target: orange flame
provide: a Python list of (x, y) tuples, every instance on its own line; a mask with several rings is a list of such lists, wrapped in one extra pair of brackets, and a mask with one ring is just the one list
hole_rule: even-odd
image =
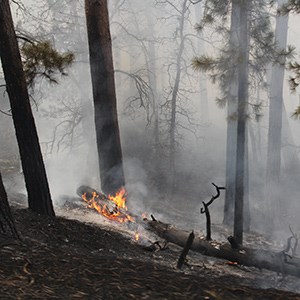
[(126, 202), (126, 198), (127, 194), (125, 189), (123, 186), (116, 194), (115, 196), (109, 195), (108, 194), (108, 199), (115, 203), (116, 204), (118, 208), (125, 208), (123, 209), (127, 210), (127, 208), (125, 204)]
[(103, 195), (99, 195), (95, 192), (92, 193), (92, 196), (89, 200), (85, 192), (82, 196), (82, 199), (88, 204), (88, 208), (94, 209), (100, 214), (107, 218), (121, 223), (130, 222), (135, 222), (134, 218), (127, 213), (126, 201), (126, 197), (127, 193), (123, 186), (115, 195), (108, 195), (107, 198)]
[(138, 241), (139, 241), (139, 233), (137, 231), (135, 234), (135, 240)]

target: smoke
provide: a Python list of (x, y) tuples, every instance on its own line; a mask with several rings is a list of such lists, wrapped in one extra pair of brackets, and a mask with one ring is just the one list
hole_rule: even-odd
[[(170, 96), (174, 86), (176, 55), (178, 51), (178, 19), (171, 7), (155, 7), (152, 1), (132, 1), (126, 2), (132, 4), (116, 10), (111, 2), (111, 27), (113, 43), (115, 69), (126, 72), (116, 74), (116, 84), (118, 107), (125, 175), (129, 209), (138, 215), (144, 212), (153, 213), (157, 218), (176, 223), (184, 227), (205, 228), (205, 217), (199, 213), (203, 201), (207, 201), (215, 191), (211, 183), (221, 186), (225, 185), (226, 110), (218, 108), (214, 100), (221, 92), (217, 86), (208, 81), (200, 82), (200, 77), (190, 66), (191, 59), (197, 55), (197, 40), (192, 39), (196, 32), (193, 27), (196, 22), (194, 12), (190, 12), (189, 19), (185, 33), (189, 34), (191, 39), (184, 50), (181, 83), (177, 108), (178, 115), (176, 132), (176, 170), (174, 186), (169, 186), (171, 175), (168, 163), (169, 153)], [(16, 16), (25, 31), (36, 28), (44, 29), (43, 35), (51, 35), (57, 49), (74, 51), (77, 60), (68, 72), (69, 76), (61, 80), (58, 85), (50, 85), (44, 82), (37, 82), (35, 86), (33, 106), (52, 196), (55, 204), (59, 206), (63, 204), (64, 195), (77, 197), (76, 192), (77, 187), (84, 184), (100, 190), (99, 168), (95, 138), (94, 120), (83, 8), (79, 5), (75, 8), (62, 1), (56, 2), (44, 23), (42, 19), (31, 20), (20, 15)], [(251, 229), (264, 232), (266, 227), (265, 220), (270, 208), (265, 204), (264, 186), (267, 137), (268, 100), (267, 93), (262, 91), (259, 97), (263, 104), (263, 115), (260, 122), (249, 120), (255, 129), (256, 154), (249, 135), (249, 188), (251, 219)], [(298, 218), (300, 213), (298, 172), (292, 171), (285, 162), (281, 174), (282, 180), (281, 185), (272, 187), (276, 198), (281, 205), (279, 229), (272, 235), (281, 241), (285, 239), (289, 232), (288, 225), (292, 226), (296, 232), (300, 230)], [(285, 83), (285, 101), (288, 119), (295, 144), (282, 146), (293, 148), (299, 160), (299, 139), (300, 122), (289, 118), (295, 105), (299, 104), (298, 95), (291, 95)], [(7, 121), (7, 116), (1, 115), (1, 129), (3, 143), (0, 148), (1, 158), (6, 157), (17, 160), (18, 154), (16, 143), (9, 144), (7, 137), (14, 136), (11, 126)], [(210, 208), (213, 223), (221, 224), (223, 219), (224, 193)], [(206, 53), (216, 53), (215, 45), (222, 46), (223, 41), (215, 31), (203, 30), (203, 40), (218, 40), (217, 44), (205, 43)], [(153, 88), (153, 76), (156, 80), (156, 104), (152, 102), (148, 86), (140, 84), (145, 82)], [(200, 94), (204, 87), (207, 91), (207, 111), (203, 112), (204, 104)], [(158, 115), (159, 133), (159, 142), (155, 140), (154, 127), (156, 114)], [(17, 187), (24, 193), (24, 185), (19, 174), (16, 179)], [(299, 45), (298, 35), (293, 29), (290, 33), (290, 39)], [(136, 81), (124, 73), (133, 74), (144, 81)], [(55, 21), (59, 17), (60, 24), (66, 24), (58, 31)], [(150, 29), (146, 15), (153, 18), (153, 25)], [(4, 177), (12, 190), (15, 186), (12, 181)], [(35, 26), (34, 21), (45, 26)], [(32, 2), (23, 0), (24, 5)], [(167, 14), (169, 18), (159, 18)], [(149, 51), (153, 45), (155, 52)], [(76, 114), (80, 120), (73, 118)]]

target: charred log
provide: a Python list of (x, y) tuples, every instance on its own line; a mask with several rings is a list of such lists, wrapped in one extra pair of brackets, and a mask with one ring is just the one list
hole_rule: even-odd
[(292, 231), (291, 227), (289, 227), (290, 231), (292, 235), (287, 239), (287, 243), (286, 247), (282, 252), (284, 257), (284, 261), (287, 263), (291, 262), (288, 259), (292, 260), (295, 256), (298, 244), (299, 237)]
[(177, 267), (179, 269), (181, 269), (185, 261), (187, 255), (193, 243), (194, 239), (195, 236), (193, 231), (192, 231), (189, 236), (184, 247), (182, 252), (178, 260)]
[[(286, 263), (282, 252), (276, 252), (259, 249), (254, 249), (246, 247), (241, 247), (238, 249), (233, 249), (229, 243), (221, 243), (214, 241), (208, 241), (202, 236), (195, 236), (193, 243), (191, 246), (191, 250), (202, 253), (204, 255), (229, 260), (245, 266), (252, 266), (261, 269), (266, 269), (287, 275), (291, 275), (296, 277), (300, 277), (300, 259), (295, 257), (288, 263)], [(150, 229), (162, 238), (166, 239), (167, 241), (178, 245), (184, 247), (187, 239), (189, 235), (188, 231), (178, 229), (171, 225), (157, 221), (149, 221), (149, 225)]]
[(229, 236), (227, 239), (229, 242), (232, 248), (233, 249), (237, 250), (241, 247), (240, 246), (237, 242), (235, 238), (233, 236)]

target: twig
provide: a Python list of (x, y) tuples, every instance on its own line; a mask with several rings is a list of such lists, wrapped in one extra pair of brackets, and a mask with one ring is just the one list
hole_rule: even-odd
[(151, 217), (152, 221), (156, 222), (157, 221), (153, 215), (151, 213)]
[[(287, 262), (287, 258), (293, 259), (295, 256), (298, 244), (299, 237), (292, 231), (291, 226), (289, 226), (289, 229), (292, 235), (287, 239), (287, 244), (286, 248), (282, 251), (284, 258), (284, 262), (288, 263)], [(292, 242), (293, 238), (295, 241), (295, 243), (292, 247)], [(291, 255), (288, 253), (291, 249)]]
[(200, 212), (201, 214), (205, 213), (206, 217), (206, 240), (211, 240), (211, 220), (209, 211), (208, 207), (212, 204), (214, 200), (218, 198), (220, 195), (220, 190), (225, 190), (225, 187), (220, 187), (213, 183), (211, 184), (216, 188), (217, 192), (217, 193), (214, 197), (213, 195), (211, 199), (208, 203), (202, 202), (203, 204), (203, 208), (202, 206)]

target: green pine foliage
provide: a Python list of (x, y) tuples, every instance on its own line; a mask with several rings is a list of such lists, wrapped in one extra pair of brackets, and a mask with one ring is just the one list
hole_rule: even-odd
[[(287, 69), (293, 73), (294, 75), (290, 77), (289, 82), (291, 90), (294, 91), (296, 90), (300, 83), (300, 64), (296, 62), (289, 62)], [(300, 0), (289, 0), (287, 4), (284, 5), (278, 9), (278, 13), (283, 14), (287, 14), (291, 12), (293, 12), (299, 14), (300, 12)], [(300, 118), (300, 107), (298, 107), (292, 116), (296, 118)]]
[(289, 12), (300, 13), (300, 1), (298, 0), (289, 0), (287, 4), (282, 5), (278, 10), (278, 13), (283, 14), (288, 14)]
[(292, 91), (295, 91), (298, 86), (299, 86), (300, 82), (300, 64), (297, 62), (290, 62), (288, 65), (288, 70), (292, 71), (294, 75), (295, 76), (290, 77), (289, 81), (290, 87)]
[[(231, 82), (235, 78), (238, 64), (239, 64), (239, 53), (237, 48), (230, 38), (230, 25), (231, 1), (211, 0), (206, 0), (205, 5), (204, 16), (202, 22), (196, 25), (196, 30), (202, 30), (209, 25), (210, 30), (214, 30), (219, 33), (226, 42), (215, 56), (205, 55), (192, 59), (192, 65), (195, 70), (204, 71), (209, 75), (213, 83), (218, 83), (221, 93), (220, 97), (216, 100), (219, 107), (224, 107), (227, 100), (231, 98), (230, 90)], [(262, 114), (260, 113), (261, 104), (257, 105), (256, 101), (251, 101), (251, 98), (255, 98), (255, 90), (251, 94), (252, 89), (257, 83), (258, 78), (261, 87), (266, 87), (266, 78), (265, 80), (266, 69), (270, 63), (277, 64), (284, 64), (286, 59), (291, 58), (294, 53), (294, 48), (290, 46), (286, 49), (279, 48), (276, 42), (270, 16), (270, 5), (272, 1), (257, 0), (249, 2), (249, 85), (250, 89), (249, 92), (250, 106), (254, 105), (253, 110), (256, 119), (259, 120)]]
[(226, 0), (210, 0), (205, 2), (203, 19), (202, 20), (200, 26), (201, 27), (214, 24), (217, 20), (221, 21), (221, 23), (223, 23), (227, 21), (228, 13), (230, 9), (230, 2), (232, 1)]
[(211, 57), (206, 55), (203, 55), (199, 57), (194, 57), (192, 60), (192, 67), (196, 70), (205, 72), (212, 71), (217, 67), (217, 63), (219, 63)]
[(300, 106), (298, 106), (292, 115), (293, 118), (298, 119), (300, 118)]
[(40, 42), (28, 42), (24, 43), (21, 49), (23, 60), (23, 66), (26, 79), (29, 87), (33, 87), (37, 77), (45, 78), (51, 83), (58, 83), (57, 75), (61, 75), (62, 76), (67, 75), (65, 69), (73, 63), (75, 57), (73, 53), (69, 52), (64, 53), (60, 53), (55, 49), (53, 47), (49, 41), (44, 41)]

